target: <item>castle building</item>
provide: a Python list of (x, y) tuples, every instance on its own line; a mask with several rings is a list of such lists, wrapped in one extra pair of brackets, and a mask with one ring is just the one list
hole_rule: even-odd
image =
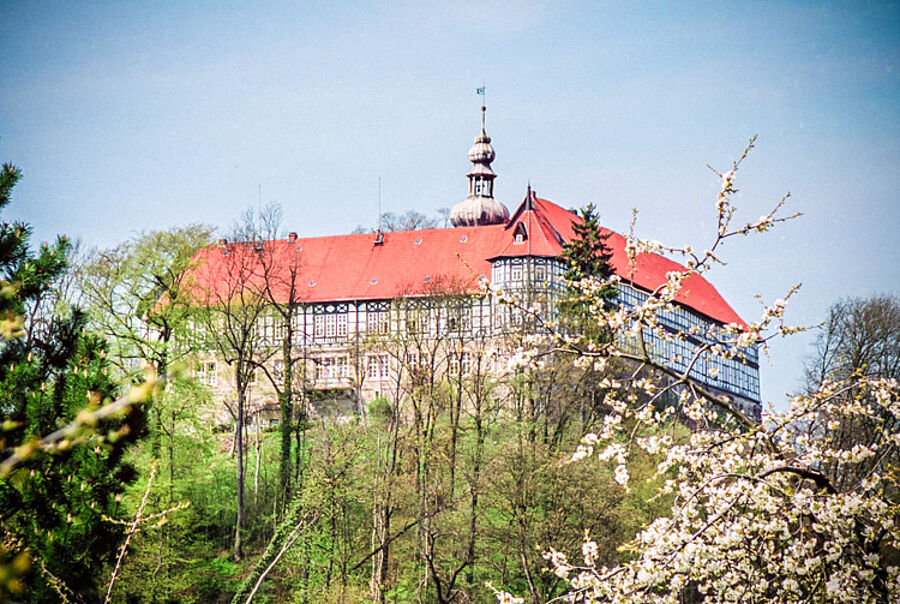
[[(196, 282), (213, 293), (225, 287), (229, 265), (240, 258), (265, 253), (278, 283), (268, 289), (278, 304), (291, 306), (290, 319), (306, 392), (356, 411), (399, 384), (400, 365), (410, 360), (389, 350), (385, 342), (407, 339), (460, 342), (446, 361), (452, 370), (466, 372), (475, 355), (491, 354), (491, 371), (504, 372), (503, 348), (490, 343), (523, 327), (521, 310), (480, 294), (484, 282), (529, 301), (542, 300), (549, 315), (562, 287), (561, 279), (566, 270), (561, 257), (564, 243), (574, 238), (573, 223), (582, 220), (575, 213), (539, 196), (530, 187), (512, 213), (494, 197), (494, 150), (486, 131), (482, 106), (482, 128), (469, 152), (468, 196), (451, 209), (452, 228), (414, 230), (304, 238), (292, 233), (285, 239), (250, 244), (221, 242), (198, 251)], [(728, 324), (746, 325), (714, 287), (700, 275), (688, 276), (671, 309), (660, 311), (659, 320), (664, 332), (692, 334), (687, 339), (646, 332), (652, 352), (674, 371), (685, 372), (693, 353), (693, 346)], [(691, 378), (715, 392), (730, 396), (755, 418), (761, 413), (757, 348), (749, 347), (739, 359), (705, 355), (692, 367)], [(624, 236), (608, 230), (612, 267), (620, 279), (617, 302), (630, 306), (641, 302), (667, 279), (667, 273), (687, 269), (662, 255), (641, 252), (632, 266), (626, 257)], [(211, 358), (198, 365), (198, 378), (224, 397), (229, 396), (230, 372), (219, 359)], [(282, 313), (261, 316), (259, 334), (271, 346), (271, 373), (278, 375), (280, 362), (275, 352), (285, 331)], [(271, 391), (260, 385), (255, 393), (260, 408), (275, 404)], [(466, 349), (466, 341), (488, 343), (475, 349)]]

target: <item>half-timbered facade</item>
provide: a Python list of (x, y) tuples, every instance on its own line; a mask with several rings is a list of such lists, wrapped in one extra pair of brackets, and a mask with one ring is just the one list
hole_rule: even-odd
[[(560, 257), (564, 243), (574, 236), (572, 224), (580, 220), (574, 212), (539, 197), (530, 187), (513, 214), (493, 198), (493, 149), (483, 127), (470, 153), (469, 196), (451, 211), (452, 228), (301, 238), (292, 232), (288, 238), (252, 244), (222, 241), (199, 251), (194, 268), (197, 287), (215, 293), (228, 285), (229, 265), (250, 259), (266, 268), (244, 279), (284, 308), (289, 306), (299, 387), (313, 399), (325, 400), (341, 413), (361, 410), (363, 404), (400, 386), (403, 372), (412, 373), (424, 360), (419, 351), (436, 342), (442, 343), (442, 359), (429, 359), (450, 373), (469, 371), (476, 357), (481, 368), (501, 374), (505, 368), (504, 336), (522, 331), (522, 311), (483, 294), (485, 281), (526, 301), (539, 303), (550, 316), (566, 269)], [(707, 280), (692, 274), (677, 295), (675, 308), (660, 312), (661, 333), (647, 333), (652, 352), (672, 368), (684, 371), (691, 357), (691, 345), (712, 337), (726, 324), (744, 325), (741, 319)], [(690, 374), (696, 381), (735, 398), (755, 416), (760, 412), (758, 357), (752, 346), (740, 358), (702, 357)], [(612, 253), (611, 265), (621, 279), (618, 302), (629, 306), (640, 303), (674, 271), (685, 271), (684, 267), (660, 255), (641, 253), (632, 265), (626, 258), (624, 237), (609, 230), (607, 244)], [(283, 369), (278, 350), (286, 335), (285, 312), (269, 312), (260, 316), (258, 334), (272, 352), (265, 365), (276, 378)], [(234, 384), (229, 370), (213, 357), (198, 359), (197, 376), (223, 398)], [(261, 409), (275, 397), (259, 378), (252, 394)], [(692, 333), (687, 340), (665, 334)]]

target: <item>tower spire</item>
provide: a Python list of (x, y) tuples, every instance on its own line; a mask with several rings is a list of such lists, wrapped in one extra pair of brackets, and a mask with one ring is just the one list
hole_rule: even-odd
[[(468, 184), (468, 197), (453, 207), (450, 215), (451, 223), (455, 226), (478, 226), (505, 222), (509, 217), (508, 209), (501, 203), (495, 200), (493, 194), (493, 186), (496, 175), (490, 166), (495, 158), (495, 153), (491, 143), (491, 139), (486, 132), (486, 105), (482, 104), (482, 126), (480, 131), (468, 153), (468, 159), (473, 165), (467, 174)], [(484, 87), (477, 90), (479, 95), (484, 95)]]

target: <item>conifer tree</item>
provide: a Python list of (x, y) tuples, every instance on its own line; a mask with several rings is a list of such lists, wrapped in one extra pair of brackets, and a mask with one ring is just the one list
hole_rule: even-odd
[[(54, 455), (30, 455), (10, 475), (0, 478), (0, 537), (7, 556), (26, 554), (31, 564), (17, 564), (19, 572), (30, 566), (30, 573), (0, 585), (0, 600), (17, 592), (28, 601), (66, 600), (97, 601), (103, 581), (104, 566), (113, 560), (123, 532), (112, 520), (119, 512), (119, 496), (136, 473), (122, 458), (125, 448), (143, 433), (142, 413), (133, 407), (124, 419), (103, 419), (73, 440), (64, 441)], [(33, 253), (29, 247), (30, 228), (22, 223), (0, 223), (0, 415), (4, 429), (0, 436), (0, 448), (29, 444), (71, 422), (84, 409), (95, 409), (112, 399), (117, 390), (109, 378), (104, 341), (86, 333), (86, 315), (79, 310), (58, 313), (51, 295), (53, 283), (65, 273), (70, 243), (63, 237)], [(0, 174), (0, 210), (6, 206), (21, 172), (5, 163)]]
[[(564, 276), (569, 283), (566, 289), (566, 294), (559, 305), (561, 321), (566, 330), (575, 335), (579, 335), (583, 343), (589, 346), (609, 343), (609, 335), (592, 320), (591, 306), (584, 298), (584, 290), (578, 285), (585, 279), (600, 281), (608, 279), (615, 274), (610, 264), (612, 254), (606, 243), (610, 233), (604, 231), (599, 224), (599, 216), (594, 205), (590, 204), (581, 210), (582, 223), (573, 221), (572, 226), (576, 236), (564, 245), (562, 257), (568, 269)], [(613, 307), (618, 293), (613, 285), (607, 284), (602, 286), (592, 301), (602, 300), (603, 310), (608, 310)]]

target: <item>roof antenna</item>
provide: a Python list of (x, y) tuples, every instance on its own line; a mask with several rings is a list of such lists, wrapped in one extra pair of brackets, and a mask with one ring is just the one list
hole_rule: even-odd
[(382, 228), (381, 194), (381, 178), (379, 175), (378, 180), (378, 222), (376, 234), (376, 238), (374, 242), (375, 245), (380, 245), (384, 243), (384, 236)]

